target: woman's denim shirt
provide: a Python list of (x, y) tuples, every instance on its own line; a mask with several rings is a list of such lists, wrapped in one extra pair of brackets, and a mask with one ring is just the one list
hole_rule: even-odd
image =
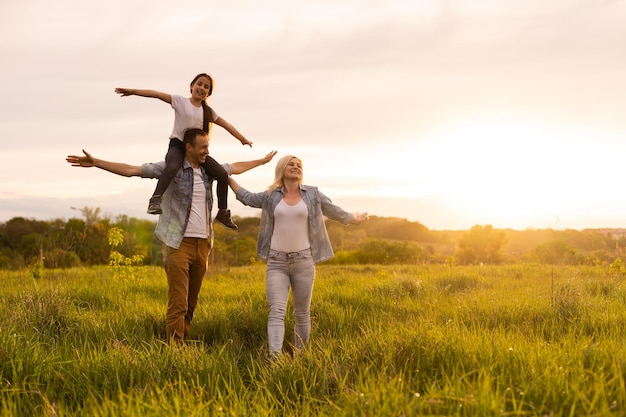
[[(314, 186), (300, 185), (301, 195), (308, 210), (308, 216), (309, 232), (312, 256), (315, 263), (331, 259), (334, 255), (329, 237), (324, 222), (324, 216), (346, 225), (352, 221), (354, 215), (345, 211), (334, 203)], [(250, 192), (242, 187), (236, 194), (236, 198), (245, 205), (262, 209), (259, 232), (257, 243), (257, 255), (262, 259), (267, 260), (269, 256), (270, 246), (274, 225), (274, 209), (283, 198), (284, 188), (274, 189), (269, 195), (267, 191), (256, 193)]]
[[(183, 239), (191, 210), (193, 190), (193, 170), (186, 158), (183, 165), (174, 178), (163, 195), (161, 206), (163, 211), (159, 218), (155, 231), (156, 237), (166, 245), (173, 248), (178, 249)], [(213, 233), (211, 217), (211, 213), (213, 200), (212, 195), (212, 185), (213, 179), (206, 174), (203, 167), (201, 167), (206, 194), (207, 224), (207, 235), (211, 248), (213, 243)], [(142, 178), (159, 178), (165, 167), (165, 161), (155, 163), (147, 163), (142, 165)], [(230, 164), (222, 164), (229, 175), (232, 171)]]

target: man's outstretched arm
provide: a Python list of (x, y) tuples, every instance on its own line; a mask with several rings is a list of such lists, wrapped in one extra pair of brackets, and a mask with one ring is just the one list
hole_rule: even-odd
[[(66, 157), (67, 162), (76, 167), (96, 167), (113, 173), (119, 175), (128, 177), (137, 176), (142, 177), (142, 166), (108, 161), (96, 158), (91, 155), (87, 151), (83, 150), (84, 156), (72, 155)], [(271, 150), (265, 157), (255, 160), (235, 162), (231, 164), (232, 174), (240, 174), (254, 168), (267, 163), (273, 159), (277, 152)]]
[(267, 163), (272, 160), (275, 155), (276, 155), (277, 151), (272, 151), (264, 157), (260, 159), (247, 161), (243, 161), (231, 163), (232, 174), (240, 174), (254, 168)]
[(142, 175), (142, 167), (138, 165), (132, 165), (121, 163), (107, 161), (95, 158), (83, 149), (84, 156), (70, 155), (65, 158), (67, 162), (76, 167), (96, 167), (113, 173), (119, 175), (129, 177)]

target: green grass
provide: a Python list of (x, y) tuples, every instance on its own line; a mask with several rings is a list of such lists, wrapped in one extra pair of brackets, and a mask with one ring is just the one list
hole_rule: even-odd
[[(192, 329), (192, 340), (181, 348), (164, 343), (166, 280), (161, 268), (149, 268), (131, 279), (119, 279), (107, 268), (48, 270), (37, 280), (30, 271), (0, 272), (0, 416), (321, 416), (549, 416), (626, 415), (626, 284), (624, 276), (600, 267), (557, 267), (526, 264), (494, 267), (428, 266), (318, 266), (312, 306), (312, 340), (308, 349), (294, 357), (289, 355), (275, 363), (268, 362), (265, 331), (267, 318), (263, 265), (211, 271), (205, 281)], [(293, 340), (293, 318), (288, 314), (286, 340)]]

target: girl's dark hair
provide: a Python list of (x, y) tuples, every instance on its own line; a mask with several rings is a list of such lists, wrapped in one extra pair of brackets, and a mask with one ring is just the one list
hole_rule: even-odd
[[(207, 104), (206, 99), (201, 102), (204, 114), (203, 130), (208, 134), (210, 134), (211, 126), (213, 124), (208, 122), (208, 116), (210, 111)], [(210, 83), (210, 87), (208, 93), (208, 97), (212, 94), (214, 82), (213, 78), (209, 74), (205, 73), (201, 73), (196, 75), (190, 84), (190, 91), (191, 87), (199, 78), (204, 77), (208, 78)]]
[(204, 77), (208, 78), (210, 82), (210, 87), (208, 92), (208, 96), (211, 96), (213, 88), (214, 82), (213, 78), (208, 74), (206, 73), (200, 73), (194, 77), (190, 84), (190, 88), (199, 78)]

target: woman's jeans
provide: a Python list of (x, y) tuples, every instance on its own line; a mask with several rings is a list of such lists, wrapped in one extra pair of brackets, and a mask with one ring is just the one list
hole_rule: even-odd
[(311, 326), (310, 321), (310, 307), (313, 285), (315, 277), (315, 268), (310, 249), (287, 253), (270, 250), (267, 266), (266, 277), (266, 294), (269, 306), (269, 313), (267, 329), (270, 353), (274, 355), (281, 355), (285, 331), (284, 323), (290, 286), (292, 289), (293, 306), (295, 326), (294, 330), (295, 336), (295, 347), (301, 349), (309, 340)]

